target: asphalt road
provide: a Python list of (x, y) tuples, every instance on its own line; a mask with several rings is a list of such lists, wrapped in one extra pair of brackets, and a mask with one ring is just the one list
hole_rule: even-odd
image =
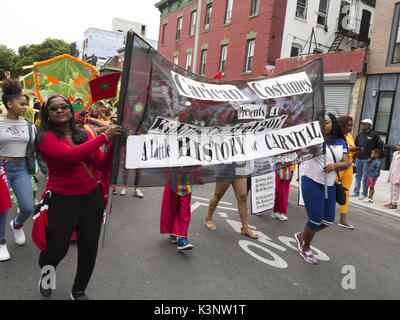
[[(400, 237), (400, 220), (371, 213), (351, 206), (348, 220), (357, 228), (352, 231), (343, 229), (335, 225), (317, 234), (313, 242), (320, 263), (315, 266), (307, 264), (298, 254), (292, 234), (303, 229), (306, 219), (305, 208), (297, 206), (297, 189), (291, 189), (288, 212), (289, 220), (284, 222), (271, 219), (270, 213), (249, 217), (249, 223), (261, 236), (261, 240), (254, 240), (239, 234), (240, 222), (233, 190), (229, 189), (215, 213), (216, 232), (206, 229), (203, 224), (207, 211), (207, 202), (213, 191), (214, 183), (194, 187), (192, 202), (192, 218), (189, 230), (189, 239), (194, 246), (193, 251), (177, 252), (176, 247), (168, 241), (168, 236), (159, 234), (159, 219), (163, 188), (143, 188), (144, 199), (132, 197), (132, 188), (123, 196), (114, 196), (112, 216), (109, 222), (109, 234), (106, 247), (102, 248), (102, 232), (97, 262), (87, 293), (92, 299), (121, 300), (277, 300), (286, 299), (302, 300), (381, 299), (400, 299), (399, 247)], [(39, 251), (31, 241), (30, 232), (33, 219), (29, 219), (24, 227), (28, 240), (24, 246), (18, 247), (13, 241), (11, 233), (7, 228), (7, 245), (12, 256), (11, 261), (0, 263), (0, 300), (42, 299), (37, 288), (40, 271), (38, 264)], [(56, 289), (51, 296), (51, 300), (68, 299), (76, 268), (76, 245), (72, 244), (67, 256), (57, 268)], [(39, 192), (43, 189), (43, 177), (40, 177)], [(9, 214), (9, 220), (15, 216), (15, 207)]]

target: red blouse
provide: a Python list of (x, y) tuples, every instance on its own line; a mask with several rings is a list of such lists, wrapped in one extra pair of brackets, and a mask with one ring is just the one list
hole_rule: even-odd
[(95, 138), (85, 130), (88, 136), (87, 142), (81, 144), (73, 147), (68, 140), (64, 137), (60, 139), (52, 132), (49, 130), (39, 143), (39, 150), (48, 167), (49, 173), (46, 189), (56, 193), (69, 196), (90, 194), (97, 186), (97, 182), (92, 179), (82, 165), (81, 160), (85, 163), (94, 176), (97, 169), (101, 171), (105, 169), (111, 158), (112, 154), (112, 148), (108, 148), (108, 152), (104, 153), (100, 151), (99, 147), (107, 142), (106, 134), (101, 134)]

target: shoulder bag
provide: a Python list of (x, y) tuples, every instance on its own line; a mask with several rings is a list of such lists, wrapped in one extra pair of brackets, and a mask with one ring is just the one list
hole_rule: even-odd
[[(347, 200), (347, 196), (346, 191), (348, 191), (348, 189), (343, 186), (339, 175), (337, 170), (336, 169), (338, 180), (338, 182), (335, 181), (336, 198), (336, 202), (340, 205), (345, 205)], [(333, 157), (335, 163), (337, 163), (336, 158), (332, 150), (328, 144), (326, 144), (328, 147)]]

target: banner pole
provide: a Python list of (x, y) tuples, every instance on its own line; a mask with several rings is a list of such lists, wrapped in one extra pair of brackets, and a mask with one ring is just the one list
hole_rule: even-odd
[(197, 60), (199, 41), (199, 39), (201, 16), (202, 0), (198, 0), (197, 17), (196, 27), (195, 40), (194, 50), (193, 59), (193, 65), (192, 72), (195, 73), (196, 73)]
[(108, 239), (109, 221), (111, 218), (111, 206), (112, 198), (111, 200), (112, 194), (112, 187), (109, 186), (108, 195), (108, 201), (106, 209), (105, 219), (104, 226), (103, 238), (102, 247), (103, 249), (106, 248), (107, 241)]

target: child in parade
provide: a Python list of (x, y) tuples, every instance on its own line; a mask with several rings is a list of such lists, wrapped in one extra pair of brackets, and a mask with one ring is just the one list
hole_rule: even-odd
[(273, 212), (271, 215), (272, 218), (277, 219), (284, 221), (288, 220), (287, 213), (287, 206), (289, 194), (290, 185), (294, 172), (296, 168), (296, 164), (285, 168), (279, 169), (276, 173), (276, 178), (275, 199)]
[(170, 242), (176, 244), (177, 244), (177, 250), (191, 250), (194, 246), (188, 241), (187, 237), (191, 216), (191, 208), (190, 204), (192, 191), (191, 174), (190, 172), (184, 172), (166, 171), (167, 169), (163, 170), (168, 174), (167, 178), (171, 184), (164, 187), (164, 191), (161, 210), (160, 225), (160, 234), (170, 234)]
[(399, 140), (396, 147), (396, 151), (393, 153), (392, 160), (389, 170), (388, 179), (388, 183), (390, 183), (390, 201), (389, 203), (384, 205), (385, 208), (392, 209), (397, 209), (397, 203), (399, 198), (400, 192), (400, 142)]
[(381, 153), (379, 149), (373, 149), (370, 157), (367, 161), (368, 164), (367, 169), (367, 186), (369, 189), (368, 197), (363, 200), (364, 202), (369, 203), (373, 203), (374, 188), (378, 177), (379, 177), (381, 168), (381, 164), (380, 157)]

